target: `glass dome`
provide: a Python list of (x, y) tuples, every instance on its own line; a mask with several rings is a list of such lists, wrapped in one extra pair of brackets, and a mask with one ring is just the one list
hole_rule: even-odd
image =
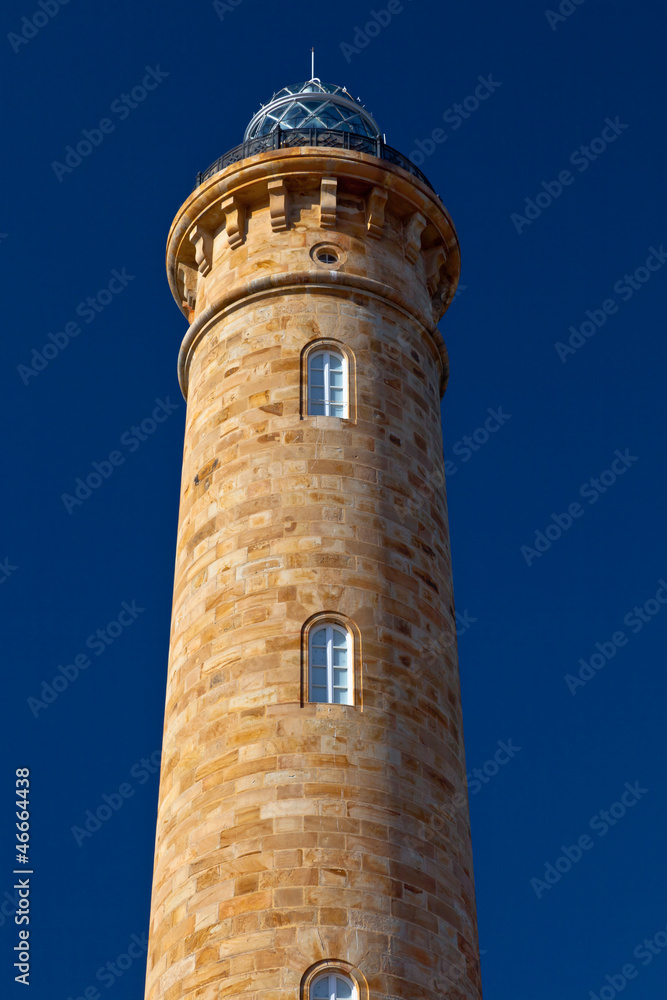
[(349, 132), (375, 139), (381, 137), (379, 127), (372, 117), (358, 101), (353, 99), (344, 87), (322, 83), (317, 78), (284, 88), (275, 94), (269, 103), (263, 106), (250, 122), (244, 137), (245, 141), (268, 134), (279, 128), (284, 130), (295, 129), (316, 129)]

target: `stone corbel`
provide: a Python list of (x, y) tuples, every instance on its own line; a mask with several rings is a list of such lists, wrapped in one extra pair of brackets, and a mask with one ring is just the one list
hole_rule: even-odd
[(235, 249), (244, 243), (245, 235), (245, 208), (235, 195), (230, 195), (223, 199), (220, 205), (220, 211), (225, 215), (225, 225), (226, 233), (230, 247)]
[(178, 273), (182, 286), (182, 305), (192, 312), (195, 308), (196, 298), (197, 272), (192, 268), (179, 263)]
[(272, 231), (277, 232), (286, 231), (288, 227), (289, 203), (289, 198), (285, 183), (283, 179), (277, 179), (268, 181), (268, 189), (270, 201), (270, 218)]
[(423, 216), (419, 212), (415, 212), (409, 219), (405, 228), (405, 253), (407, 260), (411, 263), (415, 263), (421, 251), (421, 235), (427, 223)]
[(450, 286), (450, 281), (446, 278), (439, 283), (431, 300), (434, 322), (438, 322), (443, 313), (444, 305), (448, 295)]
[(369, 236), (375, 239), (381, 239), (385, 220), (385, 208), (388, 196), (388, 192), (386, 189), (376, 186), (372, 190), (367, 200), (366, 223)]
[(321, 182), (320, 222), (321, 228), (335, 228), (336, 224), (337, 204), (337, 179), (324, 177)]
[(446, 252), (444, 247), (440, 245), (424, 252), (424, 257), (427, 285), (431, 296), (435, 295), (437, 290), (440, 285), (440, 277), (441, 271), (446, 262)]
[(212, 254), (213, 242), (211, 233), (198, 224), (193, 229), (189, 234), (189, 238), (195, 249), (195, 258), (199, 272), (205, 277), (210, 271), (212, 266)]

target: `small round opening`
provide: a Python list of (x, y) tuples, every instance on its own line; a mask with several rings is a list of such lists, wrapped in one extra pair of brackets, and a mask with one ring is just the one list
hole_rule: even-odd
[(324, 264), (334, 264), (338, 262), (338, 256), (334, 253), (328, 250), (323, 250), (317, 253), (317, 260)]

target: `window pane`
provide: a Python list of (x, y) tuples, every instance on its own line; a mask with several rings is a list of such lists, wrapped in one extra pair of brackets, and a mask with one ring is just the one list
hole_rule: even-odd
[(311, 402), (309, 407), (309, 411), (310, 415), (325, 415), (325, 403), (316, 402)]
[(317, 369), (322, 370), (324, 367), (325, 356), (322, 354), (317, 354), (311, 357), (311, 369)]
[(343, 383), (343, 375), (342, 370), (333, 370), (333, 368), (330, 372), (330, 382), (332, 386), (342, 387)]
[(312, 652), (312, 664), (316, 667), (322, 667), (326, 668), (327, 663), (326, 648), (317, 647), (313, 647)]
[(312, 669), (312, 681), (313, 685), (327, 687), (327, 670), (326, 666), (314, 666)]
[(348, 695), (346, 687), (345, 689), (334, 689), (333, 696), (333, 700), (335, 704), (348, 704)]
[[(334, 676), (333, 681), (335, 687), (343, 687), (347, 688), (347, 668), (334, 668)], [(318, 678), (318, 683), (322, 683), (321, 682)]]
[(328, 695), (326, 687), (322, 688), (322, 687), (313, 686), (311, 692), (311, 701), (321, 703), (328, 703)]
[(330, 369), (333, 371), (342, 371), (343, 365), (343, 360), (341, 355), (335, 354), (333, 353), (329, 355), (329, 359)]
[(347, 650), (344, 648), (334, 648), (333, 653), (333, 660), (334, 666), (339, 667), (347, 667)]
[(316, 982), (312, 995), (315, 1000), (329, 1000), (330, 996), (329, 989), (329, 977), (326, 977)]
[(351, 1000), (352, 996), (352, 988), (350, 983), (336, 976), (336, 1000)]

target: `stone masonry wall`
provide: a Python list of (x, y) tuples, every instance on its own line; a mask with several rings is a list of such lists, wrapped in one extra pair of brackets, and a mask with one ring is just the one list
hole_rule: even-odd
[[(308, 1000), (303, 977), (317, 963), (332, 962), (353, 974), (363, 1000), (480, 1000), (479, 972), (468, 814), (452, 802), (466, 790), (439, 404), (443, 359), (427, 329), (408, 310), (353, 283), (355, 277), (393, 287), (423, 312), (430, 306), (423, 261), (406, 264), (404, 221), (388, 215), (386, 239), (369, 240), (359, 193), (338, 214), (336, 228), (322, 228), (313, 177), (291, 201), (287, 231), (274, 232), (266, 198), (248, 204), (244, 245), (231, 249), (223, 226), (213, 231), (210, 272), (197, 275), (195, 319), (232, 287), (245, 285), (245, 294), (209, 319), (189, 355), (187, 415), (146, 994), (147, 1000)], [(322, 611), (349, 624), (355, 643), (355, 705), (318, 705), (305, 703), (304, 627)], [(320, 339), (339, 343), (348, 354), (356, 405), (347, 421), (304, 414), (304, 350)], [(335, 245), (344, 257), (333, 278), (309, 253), (321, 241)], [(257, 288), (255, 277), (291, 273), (295, 282)]]

